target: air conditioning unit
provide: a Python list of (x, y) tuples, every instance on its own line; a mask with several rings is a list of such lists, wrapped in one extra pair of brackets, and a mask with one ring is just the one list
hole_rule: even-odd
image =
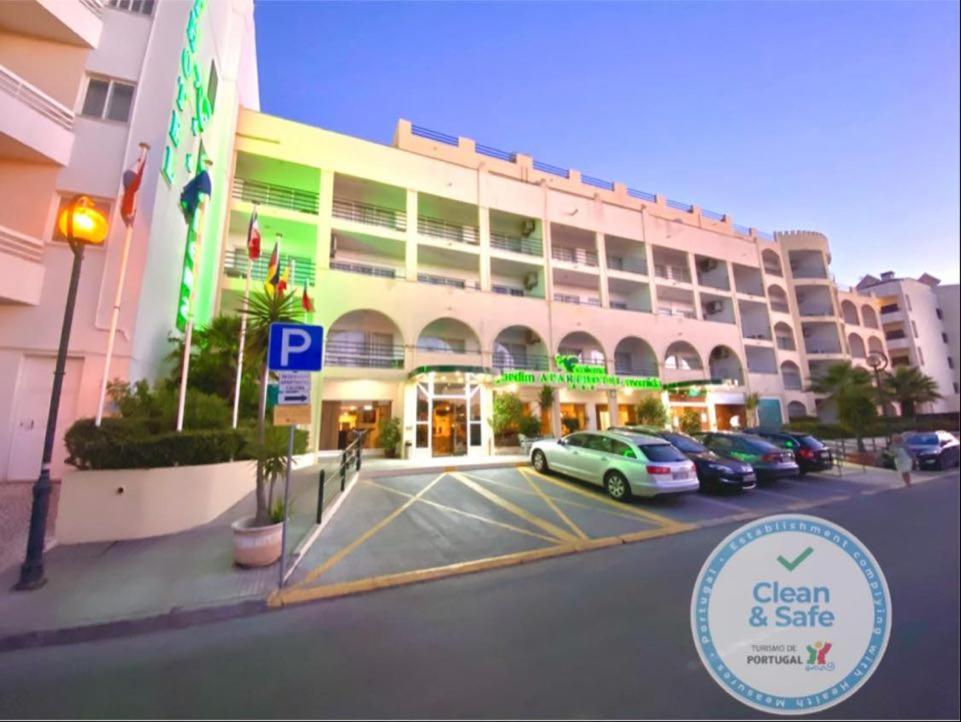
[(524, 275), (524, 288), (528, 291), (532, 290), (537, 287), (539, 280), (538, 274), (535, 272), (530, 272)]
[(711, 258), (704, 258), (697, 261), (697, 266), (700, 271), (705, 273), (710, 271), (714, 269), (718, 266), (718, 260)]
[(710, 301), (704, 305), (704, 310), (707, 315), (715, 315), (722, 312), (724, 307), (722, 301)]
[(536, 229), (536, 222), (532, 219), (525, 219), (522, 226), (522, 234), (525, 238), (530, 236)]

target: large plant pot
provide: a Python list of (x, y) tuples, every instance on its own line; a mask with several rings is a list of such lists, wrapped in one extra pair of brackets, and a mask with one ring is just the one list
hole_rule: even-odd
[(398, 456), (396, 447), (386, 447), (383, 449), (385, 458), (394, 459)]
[(254, 526), (255, 517), (251, 516), (235, 521), (231, 526), (233, 533), (233, 541), (234, 561), (238, 566), (247, 567), (259, 567), (268, 566), (278, 561), (282, 551), (282, 536), (283, 522), (260, 527)]

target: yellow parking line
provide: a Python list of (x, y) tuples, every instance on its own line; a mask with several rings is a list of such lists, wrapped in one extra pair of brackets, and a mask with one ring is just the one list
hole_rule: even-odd
[(439, 481), (447, 474), (442, 472), (417, 493), (400, 506), (367, 530), (360, 536), (348, 545), (338, 551), (322, 564), (312, 569), (298, 585), (304, 585), (312, 581), (333, 567), (360, 546), (374, 536), (425, 494)]
[(567, 542), (574, 542), (578, 537), (539, 517), (484, 487), (460, 473), (455, 472), (450, 475), (489, 501), (540, 528), (560, 541)]
[(588, 539), (588, 535), (576, 525), (571, 520), (535, 483), (530, 477), (524, 476), (528, 483), (537, 494), (578, 537), (582, 539)]
[[(525, 535), (549, 542), (556, 543), (555, 538), (534, 532), (502, 522), (436, 502), (425, 498), (419, 498), (418, 502), (438, 509), (467, 517), (492, 525), (507, 529)], [(366, 480), (362, 483), (408, 498), (414, 498), (412, 494), (387, 486), (377, 483), (371, 480)]]
[(627, 505), (596, 493), (586, 491), (572, 484), (568, 484), (552, 478), (534, 469), (521, 468), (522, 473), (535, 475), (548, 482), (566, 490), (601, 503), (626, 511), (635, 515), (655, 522), (663, 526), (673, 526), (679, 524), (679, 522), (652, 512)]

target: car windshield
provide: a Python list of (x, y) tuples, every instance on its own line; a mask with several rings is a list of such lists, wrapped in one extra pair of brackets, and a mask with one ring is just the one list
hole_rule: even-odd
[(671, 443), (674, 447), (683, 452), (688, 453), (703, 453), (708, 449), (693, 438), (679, 434), (664, 434), (664, 438)]
[(908, 446), (937, 446), (939, 443), (937, 435), (932, 433), (933, 434), (917, 434), (908, 436), (906, 442)]
[(797, 439), (804, 447), (812, 449), (823, 449), (827, 447), (818, 439), (812, 436), (806, 435), (797, 437)]
[(687, 458), (669, 443), (661, 443), (657, 444), (642, 444), (640, 448), (648, 460), (653, 461), (665, 462), (674, 461), (683, 461)]
[(775, 444), (759, 438), (750, 438), (745, 436), (739, 438), (740, 445), (745, 449), (751, 452), (764, 454), (781, 450)]

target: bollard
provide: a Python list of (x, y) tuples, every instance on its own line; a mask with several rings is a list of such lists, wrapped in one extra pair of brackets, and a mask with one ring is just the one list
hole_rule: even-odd
[(360, 472), (361, 466), (361, 461), (363, 446), (359, 443), (356, 452), (356, 471)]
[(316, 522), (318, 525), (321, 523), (324, 503), (325, 479), (325, 470), (321, 469), (319, 476), (319, 482), (318, 501), (316, 515)]
[(340, 462), (340, 490), (343, 491), (345, 487), (346, 476), (348, 465), (347, 451), (345, 450), (342, 454)]

